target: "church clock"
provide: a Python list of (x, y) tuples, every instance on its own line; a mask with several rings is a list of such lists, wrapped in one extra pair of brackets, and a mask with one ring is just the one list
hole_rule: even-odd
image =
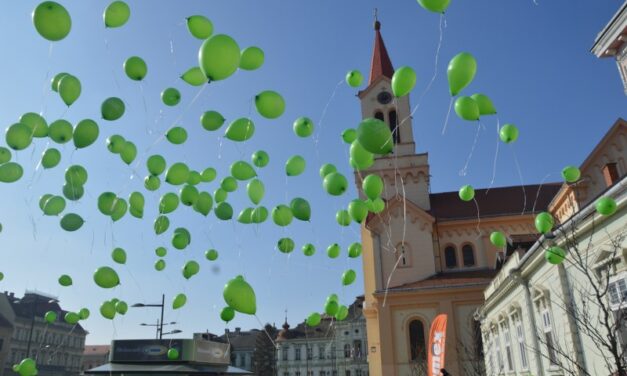
[(389, 92), (385, 91), (383, 91), (379, 93), (377, 97), (377, 101), (381, 104), (385, 105), (390, 103), (392, 100), (392, 96)]

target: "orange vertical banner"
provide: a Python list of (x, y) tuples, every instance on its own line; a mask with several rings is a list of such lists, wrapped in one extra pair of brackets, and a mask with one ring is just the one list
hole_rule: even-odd
[(439, 314), (432, 323), (429, 334), (428, 353), (428, 376), (439, 376), (442, 368), (444, 368), (445, 362), (445, 348), (446, 338), (447, 316), (446, 314)]

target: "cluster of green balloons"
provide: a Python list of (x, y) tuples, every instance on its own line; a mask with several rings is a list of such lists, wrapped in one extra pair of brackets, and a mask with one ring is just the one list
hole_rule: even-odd
[(99, 309), (101, 316), (112, 321), (117, 314), (124, 315), (128, 312), (128, 305), (127, 303), (116, 298), (111, 299), (102, 303)]
[(136, 145), (132, 142), (126, 140), (123, 136), (115, 134), (106, 139), (108, 150), (113, 153), (119, 155), (123, 162), (129, 165), (134, 161), (137, 155), (137, 149)]
[(478, 121), (481, 116), (494, 115), (497, 113), (496, 109), (491, 99), (485, 94), (476, 93), (471, 96), (460, 96), (456, 99), (454, 108), (456, 113), (461, 119), (471, 121)]
[(118, 197), (115, 193), (111, 192), (104, 192), (99, 195), (97, 202), (97, 206), (100, 212), (105, 215), (110, 217), (114, 222), (119, 220), (127, 213), (128, 209), (128, 203), (124, 198)]

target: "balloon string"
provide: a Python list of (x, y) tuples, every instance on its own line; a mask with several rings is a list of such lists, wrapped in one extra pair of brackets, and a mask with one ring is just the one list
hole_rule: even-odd
[(454, 98), (452, 97), (451, 97), (447, 114), (446, 116), (444, 125), (442, 130), (442, 134), (443, 136), (446, 132), (448, 125), (452, 107)]
[(383, 302), (382, 307), (386, 306), (387, 297), (389, 292), (389, 287), (393, 276), (402, 258), (403, 257), (397, 257), (397, 260), (392, 271), (389, 276), (387, 280), (385, 290)]
[[(50, 44), (47, 61), (48, 59), (48, 69), (46, 73), (43, 85), (42, 92), (42, 103), (40, 113), (41, 116), (43, 116), (46, 109), (46, 105), (48, 96), (49, 94), (49, 90), (46, 90), (49, 84), (49, 80), (51, 69), (51, 59), (53, 51), (53, 46), (55, 45), (51, 42)], [(34, 132), (34, 127), (33, 130)]]
[(480, 226), (481, 224), (480, 209), (477, 199), (476, 201), (476, 197), (473, 197), (473, 201), (475, 205), (477, 213), (477, 224), (476, 229), (478, 233), (478, 237), (482, 236), (481, 235), (481, 231)]
[(545, 182), (545, 181), (553, 174), (549, 173), (541, 180), (540, 184), (536, 193), (536, 197), (535, 197), (531, 212), (531, 213), (535, 213), (535, 209), (538, 201), (540, 192)]
[(492, 187), (495, 181), (497, 166), (497, 162), (500, 144), (499, 129), (500, 131), (500, 120), (497, 114), (496, 133), (496, 149), (493, 162), (493, 168), (492, 177), (489, 185), (486, 191), (486, 195)]
[(343, 84), (344, 80), (342, 78), (336, 85), (324, 107), (319, 120), (319, 124), (317, 128), (316, 134), (313, 139), (314, 141), (314, 145), (317, 157), (319, 163), (319, 153), (318, 146), (320, 138), (321, 133), (323, 128), (323, 121), (326, 116), (328, 109), (334, 98), (339, 87)]
[(263, 330), (272, 344), (275, 349), (279, 347), (277, 345), (270, 335), (266, 329), (264, 324), (261, 321), (257, 315), (255, 314), (254, 316), (259, 324), (262, 329), (263, 327)]
[(146, 133), (146, 134), (150, 135), (153, 133), (150, 129), (148, 118), (148, 110), (146, 98), (143, 85), (143, 82), (140, 81), (139, 85), (142, 98), (143, 106), (145, 115)]
[(471, 150), (466, 160), (464, 167), (459, 171), (459, 175), (461, 176), (465, 176), (467, 175), (467, 171), (471, 160), (475, 149), (478, 142), (478, 140), (480, 133), (481, 128), (479, 123), (477, 126), (477, 128), (473, 143), (471, 149)]
[(520, 165), (515, 151), (513, 145), (510, 146), (512, 152), (515, 164), (520, 181), (523, 194), (523, 208), (521, 214), (522, 216), (525, 212), (527, 201), (526, 191), (524, 183)]

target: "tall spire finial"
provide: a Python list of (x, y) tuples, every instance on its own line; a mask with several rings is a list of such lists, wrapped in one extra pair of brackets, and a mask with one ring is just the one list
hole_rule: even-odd
[(373, 12), (374, 20), (374, 29), (378, 31), (379, 29), (380, 31), (380, 23), (378, 20), (378, 8), (374, 8)]

